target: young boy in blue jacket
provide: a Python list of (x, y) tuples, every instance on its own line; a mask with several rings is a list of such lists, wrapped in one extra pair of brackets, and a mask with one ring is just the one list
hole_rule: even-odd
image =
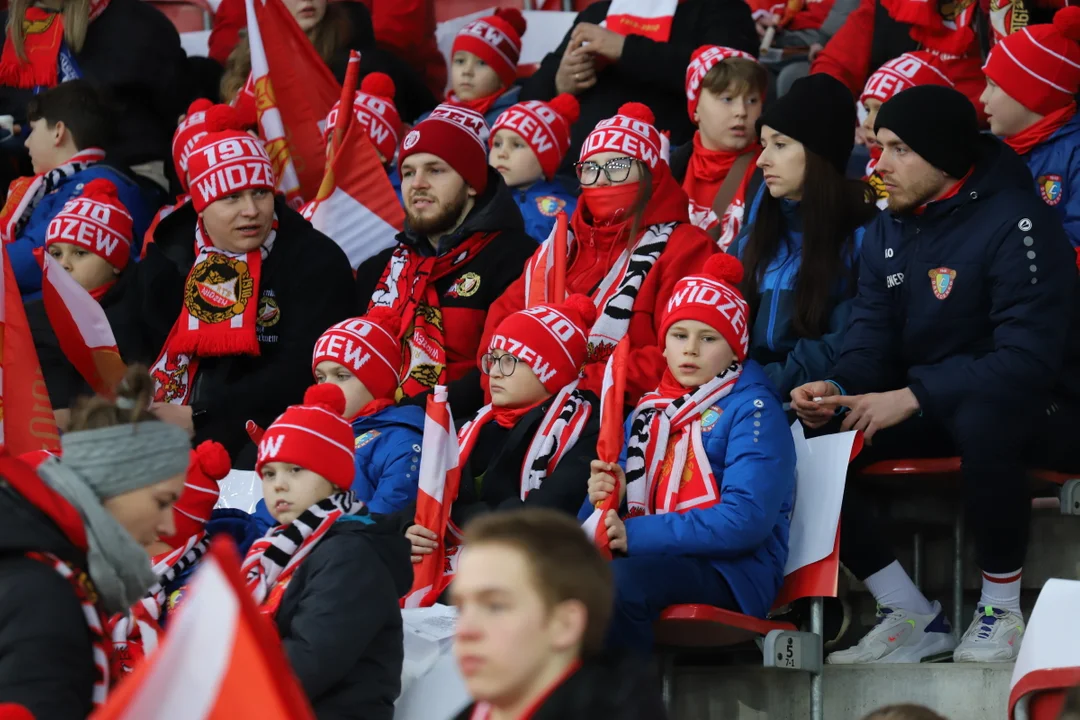
[(576, 206), (576, 198), (554, 177), (570, 144), (570, 127), (579, 118), (579, 105), (575, 96), (564, 93), (547, 102), (532, 100), (513, 105), (499, 116), (493, 125), (490, 137), (489, 165), (496, 169), (510, 188), (525, 221), (527, 233), (539, 243), (547, 239), (553, 230), (557, 213), (562, 211), (571, 217)]
[(1080, 89), (1080, 7), (1061, 8), (1055, 15), (1052, 23), (1031, 26), (1000, 41), (991, 51), (984, 69), (988, 84), (981, 98), (993, 132), (1026, 160), (1041, 199), (1056, 210), (1073, 247), (1080, 251), (1080, 127), (1075, 96)]
[(11, 262), (20, 291), (24, 297), (36, 297), (41, 288), (41, 269), (32, 252), (44, 246), (49, 223), (58, 212), (92, 180), (103, 177), (115, 184), (120, 201), (132, 217), (134, 242), (131, 248), (132, 257), (138, 257), (139, 244), (149, 224), (153, 209), (136, 182), (116, 168), (106, 165), (104, 147), (112, 129), (108, 111), (94, 88), (84, 79), (61, 84), (33, 98), (26, 109), (30, 131), (25, 143), (30, 155), (35, 176), (16, 179), (9, 188), (6, 202), (0, 213), (0, 236)]
[(646, 394), (630, 416), (624, 452), (618, 465), (593, 461), (588, 503), (581, 511), (582, 519), (617, 489), (623, 509), (603, 517), (611, 550), (618, 553), (612, 564), (617, 593), (608, 644), (651, 653), (654, 622), (668, 605), (702, 603), (764, 618), (782, 586), (795, 484), (795, 449), (780, 399), (759, 364), (747, 359), (749, 309), (737, 288), (742, 276), (742, 265), (732, 256), (720, 253), (707, 260), (703, 274), (682, 278), (675, 286), (658, 329), (668, 367), (656, 391)]

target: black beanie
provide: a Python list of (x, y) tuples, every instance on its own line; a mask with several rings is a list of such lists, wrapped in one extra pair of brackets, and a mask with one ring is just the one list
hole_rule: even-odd
[(945, 86), (923, 85), (909, 88), (898, 93), (880, 107), (875, 123), (875, 134), (884, 128), (896, 134), (903, 143), (933, 166), (954, 178), (963, 178), (977, 161), (980, 136), (976, 111), (970, 100), (961, 92)]
[(766, 108), (757, 123), (757, 131), (760, 137), (761, 127), (765, 125), (799, 142), (807, 149), (826, 159), (842, 174), (846, 174), (847, 165), (853, 148), (857, 117), (854, 99), (847, 87), (828, 74), (813, 74), (800, 79), (793, 83), (788, 92)]

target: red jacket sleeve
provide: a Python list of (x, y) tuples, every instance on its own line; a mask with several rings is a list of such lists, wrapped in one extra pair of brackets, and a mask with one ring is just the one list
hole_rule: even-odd
[(810, 73), (825, 73), (833, 76), (845, 84), (855, 97), (859, 97), (871, 70), (870, 66), (871, 46), (874, 26), (875, 0), (861, 0), (859, 6), (849, 15), (841, 28), (817, 55), (812, 64)]
[(220, 64), (224, 65), (229, 55), (239, 42), (240, 30), (246, 28), (246, 8), (244, 0), (222, 0), (213, 16), (211, 32), (208, 42), (209, 46), (209, 56)]

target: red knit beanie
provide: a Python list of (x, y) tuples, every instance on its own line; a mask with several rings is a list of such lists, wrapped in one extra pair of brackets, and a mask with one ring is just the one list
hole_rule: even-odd
[(865, 103), (869, 99), (876, 99), (884, 103), (896, 94), (911, 87), (923, 85), (937, 85), (954, 87), (954, 83), (940, 68), (941, 61), (938, 57), (928, 51), (916, 51), (903, 54), (885, 63), (870, 76), (859, 99), (860, 103)]
[(97, 255), (118, 269), (124, 269), (129, 262), (133, 232), (133, 221), (125, 206), (119, 201), (117, 187), (110, 181), (103, 178), (97, 178), (87, 183), (82, 189), (81, 194), (69, 200), (47, 225), (45, 248), (55, 243), (70, 243)]
[(547, 179), (553, 178), (570, 145), (571, 125), (579, 120), (580, 108), (578, 100), (572, 94), (562, 93), (548, 102), (532, 100), (516, 104), (499, 115), (491, 130), (490, 144), (499, 130), (504, 129), (512, 131), (519, 135), (535, 154)]
[(516, 357), (531, 368), (548, 392), (555, 394), (578, 377), (587, 355), (588, 333), (596, 317), (596, 309), (591, 299), (584, 294), (575, 294), (568, 297), (565, 303), (556, 305), (538, 305), (509, 315), (496, 327), (487, 350), (500, 349)]
[(492, 67), (498, 75), (504, 88), (510, 87), (517, 79), (517, 66), (522, 45), (522, 35), (526, 32), (527, 23), (521, 12), (515, 8), (498, 8), (493, 15), (475, 20), (466, 25), (457, 35), (452, 46), (451, 56), (459, 51), (470, 52)]
[(679, 320), (695, 320), (710, 326), (722, 335), (740, 361), (745, 360), (748, 350), (748, 306), (737, 286), (743, 278), (743, 268), (738, 259), (725, 253), (719, 253), (711, 256), (706, 262), (702, 273), (682, 278), (676, 283), (664, 310), (659, 329), (659, 343), (663, 348), (668, 329)]
[(263, 188), (273, 190), (276, 184), (272, 165), (262, 142), (239, 128), (239, 117), (227, 106), (216, 106), (206, 111), (205, 128), (208, 133), (195, 142), (188, 156), (188, 176), (194, 210), (201, 212), (211, 203), (228, 196), (249, 189)]
[(35, 716), (25, 706), (14, 703), (2, 703), (0, 706), (0, 720), (35, 720)]
[(347, 320), (336, 324), (323, 333), (315, 345), (312, 362), (313, 374), (317, 365), (328, 360), (342, 365), (361, 381), (375, 399), (392, 398), (398, 385), (403, 361), (402, 345), (399, 339), (400, 327), (400, 315), (390, 309), (378, 307), (369, 311), (366, 316)]
[(184, 545), (188, 539), (202, 532), (210, 518), (220, 494), (219, 481), (227, 476), (231, 469), (231, 459), (223, 445), (207, 439), (191, 452), (186, 476), (184, 490), (174, 507), (175, 534), (168, 537), (161, 537), (160, 540), (175, 549)]
[(582, 146), (579, 161), (583, 162), (594, 155), (606, 152), (615, 152), (644, 162), (653, 171), (663, 160), (663, 141), (661, 134), (653, 124), (655, 120), (653, 112), (643, 103), (631, 102), (620, 106), (617, 116), (598, 122), (596, 127), (587, 137)]
[(305, 394), (303, 404), (287, 408), (264, 433), (258, 445), (258, 456), (255, 469), (260, 475), (263, 466), (270, 462), (290, 463), (319, 475), (342, 490), (350, 490), (355, 472), (353, 449), (354, 438), (351, 426), (343, 417), (346, 405), (346, 399), (341, 389), (332, 383), (310, 386)]
[(482, 115), (468, 108), (440, 104), (404, 138), (399, 155), (399, 170), (405, 159), (414, 154), (430, 153), (446, 161), (479, 195), (486, 189), (488, 173), (487, 148), (489, 133), (488, 127)]
[(1070, 6), (1057, 10), (1052, 23), (1029, 26), (1004, 38), (992, 48), (983, 69), (986, 76), (1010, 96), (1026, 108), (1040, 115), (1046, 115), (1070, 105), (1080, 88), (1080, 7)]
[(184, 119), (178, 126), (173, 136), (171, 149), (175, 169), (182, 188), (186, 191), (188, 186), (187, 181), (187, 169), (188, 157), (196, 142), (207, 134), (205, 124), (207, 111), (215, 105), (212, 101), (201, 98), (194, 101), (189, 107)]
[(750, 54), (743, 51), (731, 48), (713, 45), (707, 45), (699, 48), (692, 54), (690, 63), (687, 68), (685, 82), (689, 116), (693, 120), (700, 97), (701, 91), (701, 85), (706, 75), (719, 63), (730, 58), (740, 58), (757, 62), (757, 58)]
[[(398, 144), (402, 123), (394, 102), (396, 88), (392, 79), (386, 74), (379, 72), (372, 72), (365, 76), (354, 98), (353, 109), (356, 121), (365, 129), (374, 146), (388, 162), (392, 160)], [(340, 101), (334, 104), (327, 116), (323, 138), (327, 143), (337, 123)]]

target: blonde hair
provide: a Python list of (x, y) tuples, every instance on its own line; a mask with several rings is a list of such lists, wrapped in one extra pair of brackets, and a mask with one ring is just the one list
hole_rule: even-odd
[(145, 365), (132, 365), (116, 389), (117, 400), (113, 401), (101, 396), (80, 398), (73, 409), (68, 431), (89, 430), (137, 422), (158, 421), (149, 411), (154, 391), (154, 384)]
[[(64, 0), (61, 12), (64, 28), (64, 39), (72, 53), (79, 54), (84, 45), (89, 24), (90, 0)], [(10, 0), (7, 29), (17, 55), (22, 62), (28, 61), (25, 52), (25, 40), (26, 36), (25, 17), (27, 10), (34, 5), (35, 0)]]

